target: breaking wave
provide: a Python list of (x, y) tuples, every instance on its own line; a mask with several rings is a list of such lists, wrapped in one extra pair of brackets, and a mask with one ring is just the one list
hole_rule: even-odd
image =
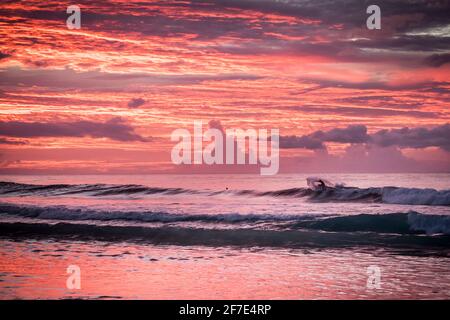
[(329, 248), (367, 246), (395, 247), (410, 250), (425, 248), (438, 250), (442, 252), (450, 247), (450, 236), (427, 237), (411, 234), (403, 235), (371, 233), (327, 232), (306, 229), (298, 230), (231, 229), (197, 229), (179, 226), (162, 226), (152, 228), (137, 226), (119, 226), (65, 223), (50, 224), (40, 223), (26, 223), (22, 222), (10, 223), (0, 222), (0, 235), (12, 237), (16, 239), (23, 237), (70, 239), (110, 241), (136, 241), (157, 244), (169, 244), (187, 246), (202, 245), (207, 246), (280, 247), (295, 248), (299, 247), (314, 248)]
[(272, 230), (316, 230), (332, 232), (371, 232), (383, 234), (425, 234), (429, 235), (440, 234), (450, 235), (450, 216), (444, 215), (423, 214), (412, 211), (405, 213), (371, 214), (362, 214), (341, 216), (331, 215), (300, 215), (242, 214), (177, 214), (164, 212), (142, 211), (101, 211), (86, 209), (77, 209), (58, 206), (41, 207), (37, 206), (24, 206), (5, 204), (0, 204), (0, 214), (4, 217), (17, 217), (31, 219), (38, 222), (44, 220), (51, 220), (59, 222), (68, 222), (75, 223), (83, 221), (98, 222), (119, 221), (137, 223), (173, 223), (196, 222), (200, 229), (212, 223), (233, 225), (230, 229), (237, 229), (242, 225), (257, 228), (261, 225)]
[(294, 188), (263, 192), (252, 190), (196, 190), (180, 188), (163, 188), (129, 184), (125, 185), (93, 184), (79, 184), (75, 185), (65, 184), (37, 185), (8, 182), (0, 182), (0, 195), (5, 196), (62, 196), (79, 195), (91, 197), (100, 197), (124, 195), (133, 195), (137, 196), (154, 195), (201, 194), (209, 196), (225, 195), (236, 196), (275, 197), (294, 197), (303, 198), (309, 201), (324, 202), (367, 202), (397, 204), (414, 205), (450, 206), (450, 190), (443, 190), (412, 188), (392, 187), (382, 187), (362, 188), (339, 186), (322, 190), (314, 190), (310, 188)]

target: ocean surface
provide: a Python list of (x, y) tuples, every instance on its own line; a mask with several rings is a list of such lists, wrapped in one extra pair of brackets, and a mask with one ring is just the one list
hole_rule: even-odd
[[(75, 298), (98, 299), (341, 299), (446, 299), (450, 298), (450, 174), (351, 174), (321, 175), (281, 174), (276, 176), (218, 175), (152, 175), (0, 176), (0, 299), (58, 299)], [(80, 266), (81, 274), (81, 289), (69, 289), (66, 285), (68, 265)], [(305, 184), (308, 176), (317, 176), (334, 182), (337, 187), (314, 191)], [(373, 266), (381, 272), (376, 288), (368, 284)]]

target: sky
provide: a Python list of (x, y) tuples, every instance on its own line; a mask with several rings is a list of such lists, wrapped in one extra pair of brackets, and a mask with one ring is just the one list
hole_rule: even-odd
[[(174, 166), (169, 155), (174, 144), (170, 139), (171, 131), (181, 128), (193, 130), (193, 120), (202, 120), (206, 127), (253, 129), (280, 129), (280, 172), (450, 172), (450, 5), (448, 1), (404, 0), (370, 2), (358, 0), (320, 1), (315, 0), (137, 1), (4, 1), (0, 5), (0, 174), (130, 174), (188, 172), (252, 172), (252, 167), (200, 166)], [(381, 30), (368, 30), (366, 7), (376, 3), (381, 9)], [(69, 30), (66, 25), (67, 5), (77, 4), (81, 9), (81, 28)]]

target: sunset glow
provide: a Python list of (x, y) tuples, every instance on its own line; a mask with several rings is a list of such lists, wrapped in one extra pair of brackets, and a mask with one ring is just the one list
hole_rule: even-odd
[[(444, 10), (438, 5), (396, 6), (393, 1), (382, 5), (382, 30), (367, 30), (365, 7), (360, 1), (345, 6), (329, 1), (280, 2), (266, 1), (151, 1), (147, 2), (117, 1), (78, 1), (81, 11), (81, 30), (69, 30), (66, 26), (66, 2), (4, 1), (0, 4), (0, 173), (165, 173), (185, 170), (170, 163), (170, 133), (177, 128), (190, 128), (194, 120), (213, 121), (224, 127), (280, 129), (281, 153), (280, 172), (330, 171), (335, 172), (406, 172), (448, 172), (450, 168), (450, 105), (449, 22)], [(351, 131), (358, 128), (359, 138)]]

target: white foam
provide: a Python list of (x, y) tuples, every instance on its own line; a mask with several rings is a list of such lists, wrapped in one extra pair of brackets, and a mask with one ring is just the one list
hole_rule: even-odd
[(438, 191), (434, 189), (403, 188), (386, 187), (382, 189), (382, 202), (386, 203), (397, 204), (422, 205), (450, 205), (450, 190)]

